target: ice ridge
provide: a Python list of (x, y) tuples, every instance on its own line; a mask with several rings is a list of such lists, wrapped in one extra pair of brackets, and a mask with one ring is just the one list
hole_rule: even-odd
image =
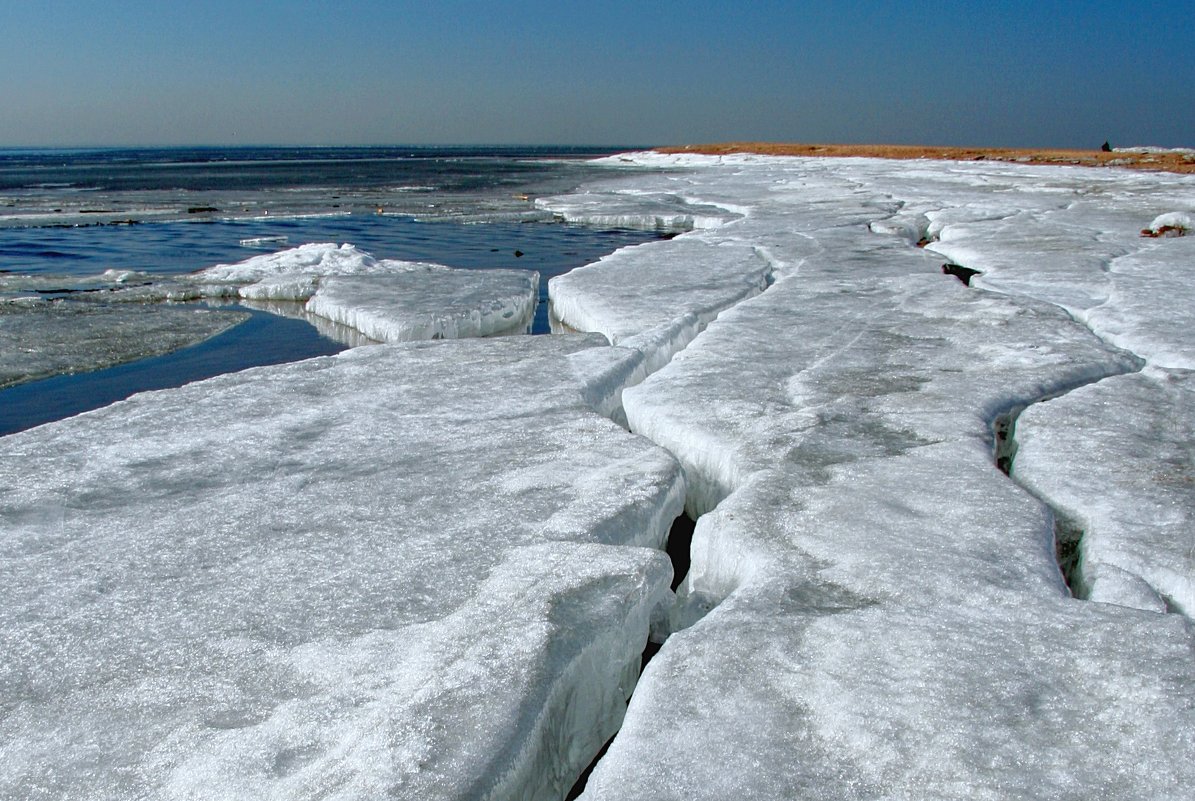
[[(1176, 485), (1159, 493), (1157, 471), (1124, 459), (1169, 428), (1176, 446), (1190, 420), (1179, 380), (1162, 358), (1190, 342), (1184, 291), (1172, 283), (1166, 300), (1146, 277), (1149, 265), (1165, 265), (1189, 238), (1141, 239), (1139, 231), (1162, 209), (1180, 207), (1193, 188), (1190, 178), (1013, 165), (637, 154), (619, 158), (661, 171), (638, 176), (617, 199), (621, 215), (629, 198), (668, 194), (740, 213), (734, 222), (621, 254), (591, 268), (573, 297), (561, 291), (563, 315), (626, 344), (659, 322), (638, 317), (654, 305), (671, 325), (684, 318), (685, 289), (654, 277), (668, 274), (668, 252), (716, 243), (731, 252), (763, 252), (784, 268), (765, 291), (731, 301), (680, 353), (621, 395), (628, 426), (675, 453), (685, 470), (689, 512), (699, 515), (673, 633), (644, 672), (617, 738), (589, 781), (583, 798), (949, 798), (1182, 797), (1195, 755), (1195, 641), (1181, 612), (1191, 571), (1183, 512), (1158, 529), (1163, 510), (1195, 508), (1181, 480), (1191, 469), (1190, 453), (1163, 448)], [(1090, 544), (1102, 576), (1136, 571), (1155, 599), (1142, 605), (1107, 578), (1109, 605), (1073, 600), (1054, 560), (1052, 512), (995, 469), (991, 425), (998, 414), (1023, 406), (1035, 427), (1050, 425), (1036, 410), (1059, 407), (1058, 441), (1021, 460), (1076, 490), (1071, 505), (1108, 534)], [(969, 289), (940, 271), (942, 256), (983, 272)], [(1095, 337), (1081, 321), (1098, 314), (1115, 316), (1124, 335)], [(1152, 541), (1107, 514), (1114, 507), (1139, 512)], [(1118, 444), (1098, 432), (1124, 415), (1134, 420)], [(1108, 420), (1091, 415), (1091, 433), (1069, 423), (1107, 406)], [(640, 277), (614, 276), (626, 261), (637, 262)], [(1069, 465), (1054, 459), (1081, 441)], [(1120, 389), (1145, 384), (1135, 398)], [(1169, 397), (1155, 389), (1164, 374)]]

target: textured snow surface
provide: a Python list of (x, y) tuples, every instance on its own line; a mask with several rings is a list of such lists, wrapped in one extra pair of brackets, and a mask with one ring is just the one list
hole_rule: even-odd
[[(1141, 230), (1195, 204), (1193, 177), (1005, 163), (635, 155), (610, 158), (620, 176), (540, 204), (565, 219), (682, 232), (673, 239), (626, 249), (550, 284), (553, 309), (564, 324), (593, 335), (383, 345), (135, 397), (111, 408), (0, 439), (0, 798), (560, 798), (607, 737), (619, 731), (585, 787), (586, 799), (1187, 799), (1195, 782), (1195, 638), (1192, 631), (1193, 344), (1192, 237), (1141, 237)], [(402, 281), (453, 281), (441, 267), (380, 261), (351, 247), (321, 244), (219, 268), (182, 291), (325, 303), (328, 317), (389, 337), (430, 289), (399, 290)], [(689, 571), (673, 600), (660, 547), (682, 503), (697, 519)], [(457, 320), (514, 309), (515, 277), (452, 289)], [(635, 683), (647, 631), (666, 641)], [(944, 261), (979, 272), (968, 286), (942, 270)], [(1064, 546), (1082, 529), (1073, 570)]]
[[(1192, 337), (1189, 238), (1151, 239), (1139, 235), (1161, 212), (1190, 206), (1195, 184), (1190, 177), (1007, 164), (641, 155), (626, 158), (656, 169), (616, 195), (619, 215), (633, 217), (628, 198), (667, 196), (736, 212), (720, 226), (618, 254), (566, 281), (568, 308), (601, 310), (582, 325), (627, 342), (685, 318), (685, 287), (668, 286), (685, 249), (718, 246), (727, 254), (753, 252), (768, 260), (775, 283), (755, 295), (732, 301), (670, 361), (620, 396), (629, 427), (673, 451), (685, 469), (688, 510), (699, 518), (668, 641), (644, 671), (619, 735), (590, 778), (584, 797), (601, 799), (844, 798), (1185, 798), (1195, 783), (1195, 638), (1181, 608), (1191, 583), (1191, 452), (1183, 447), (1194, 424), (1183, 372)], [(1088, 545), (1102, 583), (1113, 565), (1163, 601), (1146, 606), (1108, 589), (1096, 602), (1071, 597), (1055, 549), (1055, 511), (996, 469), (996, 422), (1025, 408), (1021, 424), (1041, 431), (1026, 443), (1040, 496), (1105, 533)], [(941, 271), (944, 260), (980, 271), (969, 287)], [(723, 279), (741, 269), (727, 257)], [(601, 219), (592, 194), (584, 209)], [(720, 275), (712, 258), (701, 274)]]
[(1189, 370), (1150, 370), (1143, 373), (1117, 377), (1029, 408), (1017, 421), (1016, 478), (1034, 491), (1050, 498), (1082, 533), (1076, 589), (1090, 599), (1160, 611), (1171, 607), (1190, 618), (1195, 616), (1195, 384)]
[(551, 279), (549, 285), (553, 317), (571, 329), (602, 332), (611, 343), (642, 352), (651, 372), (664, 364), (723, 310), (764, 290), (773, 269), (767, 259), (750, 247), (695, 237), (686, 237), (676, 242), (663, 241), (625, 248), (592, 264)]
[(470, 337), (529, 332), (538, 298), (538, 273), (520, 270), (462, 270), (429, 263), (378, 259), (352, 245), (308, 244), (275, 253), (260, 255), (232, 265), (217, 265), (193, 275), (203, 295), (232, 293), (253, 301), (303, 301), (307, 312), (350, 327), (375, 341), (392, 342)]
[(621, 720), (653, 616), (669, 601), (670, 565), (657, 550), (684, 498), (677, 465), (666, 452), (595, 414), (585, 399), (587, 362), (571, 363), (603, 340), (573, 335), (370, 347), (294, 364), (251, 370), (131, 399), (97, 411), (4, 438), (0, 473), (0, 798), (559, 798)]

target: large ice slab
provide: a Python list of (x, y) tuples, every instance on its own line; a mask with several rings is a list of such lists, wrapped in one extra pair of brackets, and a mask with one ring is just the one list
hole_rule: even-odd
[(570, 360), (602, 343), (599, 337), (516, 338), (366, 348), (294, 364), (250, 370), (155, 393), (5, 438), (0, 475), (0, 796), (62, 798), (372, 798), (384, 795), (427, 798), (558, 798), (619, 723), (653, 613), (669, 598), (669, 563), (657, 550), (684, 496), (677, 467), (670, 455), (593, 413)]
[(1083, 532), (1071, 586), (1092, 600), (1162, 611), (1173, 609), (1191, 618), (1195, 615), (1195, 473), (1191, 447), (1195, 434), (1195, 386), (1190, 372), (1151, 369), (1143, 373), (1112, 378), (1027, 409), (1017, 421), (1015, 477), (1057, 507), (1070, 524)]
[(611, 343), (643, 352), (647, 373), (659, 368), (724, 310), (766, 289), (773, 265), (754, 248), (733, 243), (710, 242), (699, 238), (687, 237), (677, 242), (658, 242), (624, 248), (607, 257), (549, 280), (552, 316), (569, 329), (603, 333)]
[(730, 598), (692, 628), (674, 635), (646, 669), (616, 742), (594, 771), (583, 799), (870, 798), (930, 799), (1149, 798), (1181, 799), (1190, 788), (1193, 755), (1190, 636), (1178, 619), (1065, 600), (1043, 601), (984, 614), (971, 607), (900, 608), (798, 587), (778, 595)]
[[(689, 202), (736, 209), (736, 221), (660, 244), (661, 251), (698, 238), (766, 253), (777, 280), (764, 291), (727, 308), (666, 365), (621, 396), (629, 426), (673, 451), (685, 469), (689, 512), (699, 515), (672, 635), (643, 673), (622, 729), (591, 778), (586, 798), (892, 798), (1179, 797), (1195, 780), (1195, 638), (1183, 617), (1071, 599), (1056, 561), (1052, 511), (997, 470), (995, 422), (1025, 405), (1139, 368), (1150, 355), (1122, 350), (1084, 316), (1119, 307), (1115, 260), (1149, 255), (1160, 240), (1139, 237), (1140, 229), (1195, 185), (1190, 179), (998, 165), (795, 159), (667, 157), (635, 157), (668, 170), (634, 180), (644, 195), (667, 190)], [(987, 271), (969, 287), (940, 272), (944, 256)], [(681, 295), (644, 281), (644, 294), (626, 312)]]
[(529, 332), (538, 300), (538, 273), (521, 270), (461, 270), (428, 263), (378, 259), (352, 245), (309, 244), (278, 252), (256, 256), (239, 263), (210, 267), (192, 276), (202, 295), (232, 292), (253, 301), (304, 301), (307, 312), (351, 327), (375, 341), (393, 342), (500, 335)]
[(387, 275), (339, 276), (324, 279), (306, 305), (306, 311), (352, 328), (377, 341), (395, 342), (525, 333), (529, 331), (538, 300), (538, 274), (533, 271), (511, 270), (457, 270), (430, 267)]

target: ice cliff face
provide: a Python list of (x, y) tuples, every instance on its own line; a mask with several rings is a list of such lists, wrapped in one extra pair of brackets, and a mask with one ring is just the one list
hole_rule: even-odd
[[(639, 161), (662, 169), (634, 185), (650, 219), (656, 195), (735, 209), (739, 217), (658, 245), (628, 250), (552, 284), (554, 311), (566, 325), (596, 330), (626, 348), (684, 320), (714, 275), (725, 282), (745, 273), (731, 253), (766, 254), (775, 283), (755, 296), (726, 294), (719, 310), (672, 360), (621, 395), (628, 426), (674, 452), (686, 471), (689, 512), (700, 516), (670, 638), (645, 671), (622, 729), (588, 783), (585, 798), (1179, 798), (1195, 781), (1195, 650), (1189, 618), (1195, 537), (1186, 521), (1195, 505), (1186, 356), (1192, 342), (1192, 304), (1176, 275), (1191, 263), (1187, 239), (1142, 239), (1139, 231), (1162, 211), (1195, 205), (1195, 182), (1184, 177), (986, 164), (644, 156)], [(1074, 598), (1059, 569), (1054, 518), (1062, 509), (1085, 530), (1071, 585), (1091, 587)], [(997, 470), (993, 424), (1027, 408), (1015, 430), (1026, 441), (1011, 470), (1038, 498)], [(978, 273), (970, 289), (941, 270), (946, 259)], [(580, 214), (604, 188), (594, 186), (579, 209), (568, 196), (546, 202)], [(620, 213), (628, 216), (627, 191), (617, 191)]]

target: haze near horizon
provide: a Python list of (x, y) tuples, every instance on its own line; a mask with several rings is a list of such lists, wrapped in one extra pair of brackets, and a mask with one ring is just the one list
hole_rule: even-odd
[(0, 89), (0, 146), (315, 144), (583, 144), (656, 145), (738, 140), (1093, 148), (1101, 144), (1195, 146), (1195, 24), (1168, 4), (1113, 2), (994, 2), (985, 4), (857, 2), (835, 4), (763, 1), (741, 6), (708, 2), (609, 3), (531, 2), (301, 2), (207, 0), (176, 6), (135, 0), (117, 5), (92, 1), (5, 5), (0, 22), (9, 34), (0, 67), (9, 78)]

